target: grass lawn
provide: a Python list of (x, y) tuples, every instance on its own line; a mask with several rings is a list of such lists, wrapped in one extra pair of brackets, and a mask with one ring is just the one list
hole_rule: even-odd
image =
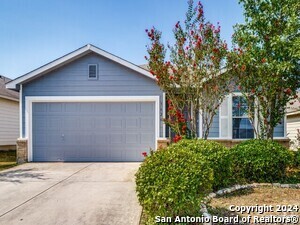
[(297, 168), (295, 167), (293, 168), (289, 168), (287, 172), (287, 176), (283, 182), (280, 183), (300, 183), (300, 167)]
[(16, 151), (0, 151), (0, 171), (10, 168), (17, 165), (16, 162)]
[[(237, 215), (242, 216), (248, 216), (248, 215), (261, 217), (271, 216), (280, 216), (295, 215), (300, 217), (300, 189), (279, 188), (275, 187), (262, 187), (258, 188), (243, 190), (239, 191), (216, 198), (212, 199), (208, 206), (209, 213), (215, 216), (224, 217), (233, 217)], [(274, 212), (267, 212), (263, 213), (255, 212), (251, 212), (250, 214), (244, 213), (243, 214), (229, 211), (229, 207), (232, 205), (239, 206), (264, 206), (264, 204), (269, 206), (270, 205), (274, 206)], [(276, 212), (276, 205), (294, 205), (298, 206), (298, 210), (291, 212)], [(143, 212), (142, 215), (140, 225), (146, 225), (146, 216)], [(233, 224), (232, 222), (227, 224)], [(220, 224), (224, 224), (224, 223), (218, 223)], [(213, 223), (214, 224), (219, 224), (217, 223)]]
[[(300, 189), (279, 188), (275, 187), (261, 187), (247, 190), (243, 190), (217, 198), (212, 199), (209, 205), (209, 212), (214, 215), (223, 217), (228, 215), (228, 217), (238, 215), (242, 216), (246, 216), (251, 215), (252, 219), (254, 215), (255, 216), (262, 217), (273, 215), (271, 216), (280, 216), (295, 215), (300, 217), (300, 203)], [(274, 212), (265, 212), (261, 213), (257, 212), (258, 210), (250, 212), (250, 214), (230, 211), (229, 208), (231, 205), (240, 206), (263, 206), (264, 204), (269, 206), (270, 205), (274, 206)], [(290, 208), (289, 212), (278, 212), (276, 205), (294, 205), (298, 206), (298, 209)]]

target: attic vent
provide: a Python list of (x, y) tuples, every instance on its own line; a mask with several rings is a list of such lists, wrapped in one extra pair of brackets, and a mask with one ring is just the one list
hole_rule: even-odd
[(88, 78), (91, 79), (97, 79), (98, 74), (97, 73), (97, 64), (89, 64), (88, 67)]

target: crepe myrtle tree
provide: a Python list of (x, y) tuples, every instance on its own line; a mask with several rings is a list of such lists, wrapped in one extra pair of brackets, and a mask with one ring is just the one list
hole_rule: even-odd
[(150, 44), (147, 47), (148, 56), (144, 56), (148, 62), (150, 71), (155, 77), (159, 86), (166, 94), (168, 101), (168, 118), (164, 121), (176, 134), (173, 141), (177, 141), (184, 137), (193, 138), (197, 138), (199, 134), (197, 131), (197, 121), (200, 115), (203, 119), (202, 138), (207, 139), (212, 120), (220, 104), (229, 91), (229, 76), (222, 71), (227, 53), (227, 45), (220, 37), (220, 25), (215, 26), (205, 20), (202, 3), (200, 1), (196, 6), (192, 1), (188, 1), (188, 9), (186, 14), (186, 18), (183, 24), (178, 21), (173, 29), (174, 39), (174, 44), (169, 44), (165, 45), (161, 40), (162, 33), (153, 27), (151, 30), (145, 29), (150, 40)]
[(241, 0), (239, 2), (244, 8), (245, 24), (239, 24), (235, 26), (235, 32), (233, 36), (233, 48), (228, 57), (228, 63), (227, 68), (236, 75), (240, 90), (244, 95), (248, 105), (248, 113), (257, 137), (264, 139), (273, 139), (274, 127), (280, 123), (284, 116), (286, 107), (288, 102), (292, 104), (298, 97), (295, 91), (299, 88), (300, 80), (299, 69), (300, 47), (300, 26), (299, 21), (300, 2), (297, 0)]

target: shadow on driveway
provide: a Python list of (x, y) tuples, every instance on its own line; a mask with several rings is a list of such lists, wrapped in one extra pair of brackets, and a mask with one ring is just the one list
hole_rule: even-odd
[(24, 180), (24, 178), (31, 179), (43, 180), (47, 180), (49, 178), (45, 178), (43, 173), (37, 172), (36, 170), (32, 169), (18, 169), (16, 170), (12, 170), (0, 173), (0, 182), (7, 182), (22, 183)]

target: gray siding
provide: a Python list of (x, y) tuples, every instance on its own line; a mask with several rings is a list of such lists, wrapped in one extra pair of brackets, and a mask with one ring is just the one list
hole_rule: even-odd
[[(26, 84), (23, 84), (23, 116), (23, 137), (25, 134), (25, 97), (28, 96), (160, 96), (160, 115), (162, 115), (162, 107), (163, 93), (156, 84), (155, 81), (110, 60), (93, 53), (91, 53), (66, 65), (41, 77)], [(98, 80), (88, 80), (88, 64), (98, 64)], [(160, 127), (160, 135), (162, 138), (162, 127), (163, 123), (161, 120)]]
[(295, 150), (300, 147), (299, 143), (300, 144), (297, 140), (298, 131), (296, 130), (300, 128), (300, 114), (295, 114), (297, 115), (288, 115), (287, 118), (287, 137), (291, 139), (291, 148)]
[(6, 99), (0, 97), (0, 146), (3, 145), (16, 145), (17, 138), (19, 137), (19, 102), (14, 101)]

